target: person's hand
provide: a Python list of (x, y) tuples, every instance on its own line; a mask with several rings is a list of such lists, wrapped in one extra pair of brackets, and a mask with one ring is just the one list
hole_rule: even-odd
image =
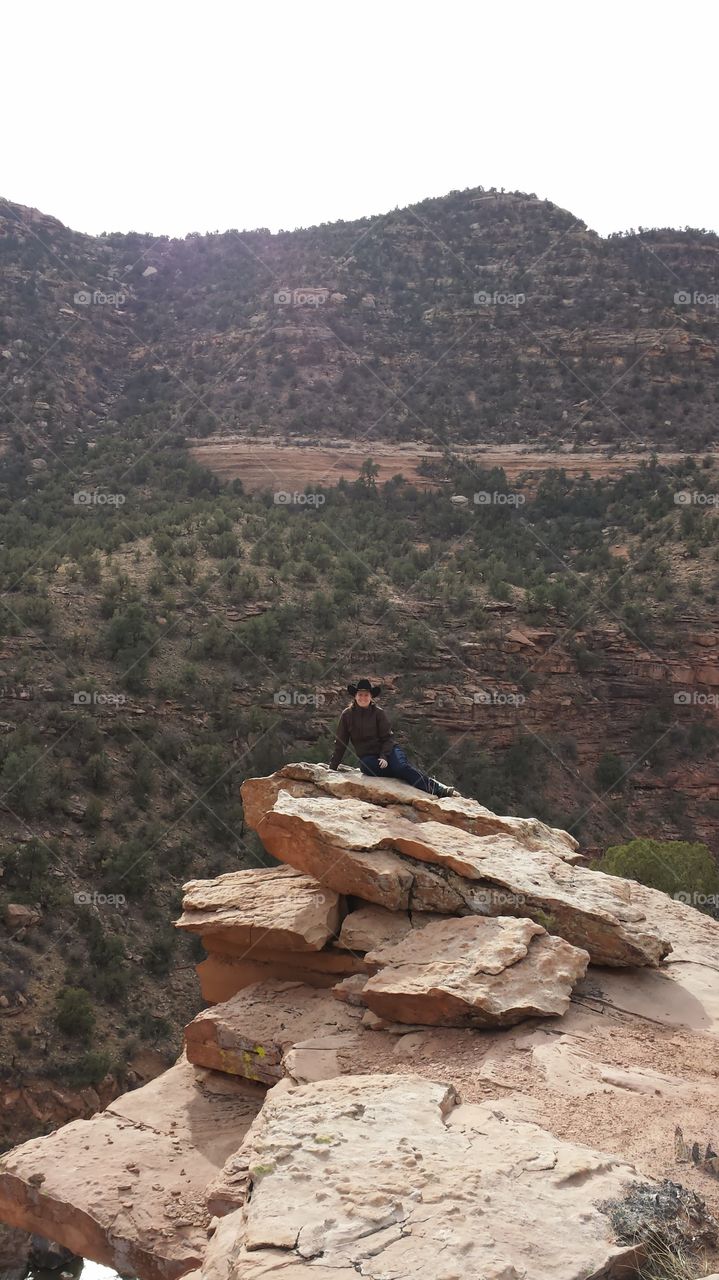
[(386, 769), (388, 766), (388, 761), (380, 756), (379, 761), (379, 767), (382, 769)]

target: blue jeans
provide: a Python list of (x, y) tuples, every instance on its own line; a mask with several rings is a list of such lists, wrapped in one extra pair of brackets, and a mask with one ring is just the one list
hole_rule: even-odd
[(436, 788), (440, 785), (437, 780), (426, 775), (410, 763), (403, 749), (395, 745), (387, 756), (388, 763), (386, 768), (380, 768), (379, 755), (367, 755), (360, 758), (359, 763), (362, 774), (378, 777), (393, 777), (404, 781), (416, 788), (431, 794), (436, 794)]

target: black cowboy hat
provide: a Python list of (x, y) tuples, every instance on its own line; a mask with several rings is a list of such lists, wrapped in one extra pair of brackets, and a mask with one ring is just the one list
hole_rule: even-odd
[(353, 697), (360, 690), (365, 690), (370, 692), (371, 696), (375, 697), (379, 695), (381, 691), (381, 686), (373, 686), (367, 678), (362, 678), (355, 684), (351, 683), (347, 685), (347, 690)]

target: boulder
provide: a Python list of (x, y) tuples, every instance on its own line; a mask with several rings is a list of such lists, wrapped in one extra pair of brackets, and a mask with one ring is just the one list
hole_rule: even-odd
[[(321, 1052), (353, 1044), (362, 1033), (360, 1016), (356, 1010), (340, 1003), (329, 993), (311, 988), (296, 982), (274, 982), (256, 984), (245, 989), (231, 999), (201, 1012), (185, 1029), (185, 1048), (188, 1060), (194, 1064), (267, 1084), (274, 1084), (288, 1073), (285, 1057), (288, 1051), (302, 1047), (309, 1051)], [(308, 1061), (303, 1059), (303, 1077), (311, 1071)], [(334, 1045), (328, 1044), (330, 1038), (337, 1038)]]
[(206, 1250), (210, 1215), (205, 1206), (206, 1189), (236, 1149), (260, 1107), (265, 1092), (252, 1085), (210, 1073), (197, 1074), (183, 1059), (149, 1084), (118, 1099), (91, 1119), (73, 1122), (48, 1135), (30, 1141), (4, 1155), (0, 1169), (0, 1217), (10, 1225), (43, 1235), (76, 1254), (115, 1269), (122, 1275), (140, 1275), (145, 1280), (173, 1280), (200, 1264)]
[(618, 1278), (635, 1257), (634, 1248), (616, 1243), (610, 1219), (596, 1205), (619, 1196), (638, 1171), (618, 1158), (557, 1138), (535, 1125), (508, 1118), (496, 1103), (461, 1106), (452, 1087), (409, 1075), (345, 1076), (296, 1088), (284, 1082), (273, 1089), (238, 1153), (224, 1166), (222, 1234), (210, 1245), (203, 1280), (235, 1275), (251, 1280), (276, 1276), (294, 1280), (321, 1274), (323, 1280), (348, 1280), (359, 1273), (368, 1280), (410, 1276), (415, 1280), (511, 1280), (574, 1280), (578, 1277)]
[(589, 961), (588, 953), (546, 933), (542, 926), (529, 919), (470, 916), (427, 924), (426, 928), (408, 933), (400, 942), (366, 954), (366, 962), (376, 971), (361, 991), (361, 999), (378, 1017), (391, 1022), (452, 1026), (509, 1026), (531, 1017), (559, 1015), (567, 1010), (573, 985), (585, 974)]
[(210, 880), (193, 880), (184, 885), (183, 914), (177, 922), (177, 927), (207, 936), (219, 935), (234, 946), (236, 955), (243, 951), (254, 954), (257, 948), (297, 951), (317, 951), (338, 932), (341, 915), (340, 895), (308, 876), (285, 866), (234, 871)]
[(635, 893), (633, 882), (572, 864), (548, 850), (534, 851), (508, 833), (475, 835), (434, 820), (416, 822), (383, 806), (356, 799), (337, 800), (327, 795), (296, 796), (281, 787), (271, 809), (263, 812), (259, 798), (268, 794), (267, 779), (247, 780), (242, 787), (247, 816), (271, 854), (337, 890), (396, 911), (418, 910), (448, 914), (514, 915), (534, 918), (548, 930), (589, 953), (594, 963), (613, 966), (658, 965), (672, 945), (653, 928)]
[(8, 903), (5, 909), (5, 922), (8, 929), (17, 930), (35, 925), (41, 920), (41, 912), (37, 909), (28, 906), (23, 904)]

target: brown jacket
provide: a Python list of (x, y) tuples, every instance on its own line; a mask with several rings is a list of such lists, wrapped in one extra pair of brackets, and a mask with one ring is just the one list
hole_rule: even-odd
[(387, 715), (373, 700), (365, 709), (354, 701), (342, 713), (336, 735), (334, 751), (330, 763), (330, 769), (336, 769), (344, 755), (349, 742), (358, 759), (365, 755), (374, 755), (386, 758), (394, 745), (394, 739)]

